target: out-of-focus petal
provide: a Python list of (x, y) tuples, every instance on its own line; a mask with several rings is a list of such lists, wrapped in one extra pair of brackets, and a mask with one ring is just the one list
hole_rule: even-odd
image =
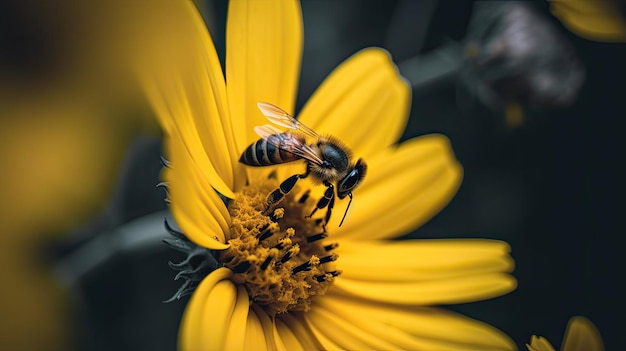
[(482, 240), (427, 240), (395, 241), (363, 241), (351, 240), (341, 242), (340, 246), (335, 250), (339, 257), (340, 268), (343, 272), (340, 279), (377, 282), (384, 285), (388, 282), (421, 282), (481, 275), (500, 272), (511, 272), (514, 266), (513, 259), (509, 256), (510, 248), (505, 242)]
[[(333, 230), (333, 234), (339, 238), (362, 239), (373, 239), (392, 238), (406, 233), (424, 223), (441, 210), (457, 191), (462, 179), (462, 169), (454, 157), (448, 139), (440, 135), (429, 135), (407, 141), (398, 146), (385, 149), (368, 159), (368, 170), (363, 182), (353, 193), (354, 199), (342, 227)], [(347, 200), (337, 202), (334, 213), (344, 214)], [(330, 221), (330, 227), (336, 228), (341, 218), (336, 214)]]
[[(516, 350), (515, 345), (507, 336), (489, 325), (437, 308), (406, 306), (394, 306), (351, 298), (346, 299), (332, 296), (317, 300), (311, 311), (315, 312), (307, 319), (320, 333), (324, 333), (327, 338), (339, 343), (341, 347), (351, 349), (378, 348), (370, 339), (376, 339), (388, 345), (382, 349), (442, 350)], [(349, 335), (346, 341), (344, 332), (353, 329), (359, 330), (359, 335)], [(333, 319), (338, 329), (331, 329), (323, 325)]]
[(604, 351), (604, 346), (600, 333), (592, 322), (586, 318), (579, 316), (577, 316), (570, 319), (566, 331), (561, 351)]
[[(170, 3), (167, 20), (171, 22), (161, 24), (162, 26), (169, 25), (176, 28), (170, 36), (158, 37), (158, 42), (144, 45), (149, 55), (140, 56), (141, 62), (137, 64), (137, 73), (148, 98), (166, 134), (180, 138), (191, 157), (201, 170), (205, 181), (227, 197), (232, 197), (236, 182), (245, 183), (244, 172), (238, 162), (239, 152), (236, 147), (231, 123), (225, 84), (219, 60), (207, 29), (192, 2), (185, 1)], [(145, 41), (150, 41), (148, 35)]]
[(551, 345), (549, 341), (544, 338), (540, 336), (538, 337), (533, 335), (531, 338), (531, 342), (530, 344), (526, 344), (528, 351), (555, 351), (554, 347)]
[(332, 72), (309, 100), (299, 115), (299, 120), (319, 133), (336, 136), (355, 152), (356, 156), (366, 156), (397, 141), (407, 123), (410, 105), (410, 89), (408, 84), (399, 74), (388, 53), (382, 49), (370, 48), (361, 51), (350, 58)]
[(240, 153), (251, 143), (260, 137), (253, 132), (253, 126), (266, 124), (267, 120), (257, 108), (257, 102), (264, 101), (277, 105), (289, 113), (293, 113), (302, 52), (302, 18), (299, 2), (292, 0), (266, 1), (244, 1), (236, 0), (229, 3), (226, 39), (226, 72), (227, 90), (233, 126), (236, 132), (237, 149)]
[(551, 12), (562, 21), (564, 25), (574, 33), (584, 38), (591, 40), (605, 42), (622, 42), (626, 41), (626, 21), (623, 10), (619, 1), (613, 0), (550, 0)]
[(232, 275), (232, 271), (226, 268), (219, 268), (208, 275), (200, 284), (192, 296), (186, 308), (181, 327), (180, 338), (180, 346), (182, 350), (218, 350), (223, 349), (227, 330), (235, 305), (237, 297), (237, 288), (229, 279)]

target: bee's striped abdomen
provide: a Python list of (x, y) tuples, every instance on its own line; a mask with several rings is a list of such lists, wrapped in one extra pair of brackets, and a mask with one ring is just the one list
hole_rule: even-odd
[(274, 145), (263, 139), (259, 139), (246, 148), (239, 161), (247, 165), (254, 166), (266, 166), (284, 163), (293, 161), (301, 159), (292, 153), (277, 147)]

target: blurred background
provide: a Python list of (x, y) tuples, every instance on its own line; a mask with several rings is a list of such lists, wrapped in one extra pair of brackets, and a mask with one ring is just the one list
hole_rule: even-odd
[[(298, 109), (333, 68), (360, 49), (373, 45), (387, 49), (413, 87), (411, 118), (403, 139), (435, 132), (448, 135), (466, 174), (458, 194), (442, 212), (407, 238), (491, 238), (509, 242), (515, 262), (519, 289), (498, 299), (448, 307), (494, 325), (509, 334), (521, 349), (533, 334), (543, 335), (558, 348), (569, 317), (584, 315), (597, 325), (608, 351), (625, 349), (623, 307), (624, 245), (622, 165), (626, 151), (622, 136), (626, 111), (626, 4), (622, 1), (490, 1), (428, 0), (360, 1), (302, 0), (304, 27), (304, 51), (298, 103)], [(166, 262), (180, 260), (180, 255), (160, 243), (166, 211), (163, 191), (157, 188), (162, 154), (158, 127), (133, 80), (125, 56), (143, 36), (158, 36), (174, 29), (156, 25), (161, 2), (142, 0), (131, 3), (114, 0), (101, 4), (71, 0), (56, 1), (14, 0), (0, 4), (0, 190), (2, 195), (0, 265), (3, 288), (0, 293), (0, 348), (6, 350), (175, 350), (178, 324), (187, 299), (163, 305), (178, 287)], [(210, 28), (223, 61), (227, 2), (222, 0), (195, 1)]]

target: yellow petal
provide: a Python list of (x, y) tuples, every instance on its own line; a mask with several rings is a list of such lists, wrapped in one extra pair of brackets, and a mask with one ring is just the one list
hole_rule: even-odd
[(514, 265), (509, 253), (510, 247), (504, 242), (485, 240), (435, 240), (403, 241), (369, 241), (344, 240), (336, 250), (340, 258), (340, 265), (343, 272), (340, 279), (362, 280), (376, 282), (399, 282), (436, 280), (512, 271)]
[(238, 151), (241, 153), (248, 145), (260, 137), (253, 132), (253, 126), (266, 124), (267, 120), (257, 108), (257, 102), (264, 101), (277, 105), (289, 113), (293, 113), (301, 59), (302, 43), (302, 20), (299, 2), (292, 0), (268, 1), (244, 1), (238, 0), (229, 2), (226, 39), (226, 72), (227, 90), (233, 126), (236, 133)]
[(604, 349), (603, 342), (600, 333), (592, 322), (586, 318), (578, 316), (570, 319), (566, 330), (563, 344), (561, 348), (562, 351), (603, 351)]
[[(170, 207), (172, 214), (181, 230), (190, 240), (199, 245), (209, 249), (219, 250), (223, 250), (229, 247), (225, 242), (225, 236), (217, 221), (214, 217), (205, 217), (207, 210), (198, 203), (180, 202), (185, 205), (183, 207), (173, 203)], [(186, 191), (175, 186), (171, 189), (175, 198), (178, 190)]]
[[(284, 322), (284, 327), (287, 327), (295, 336), (298, 341), (302, 346), (303, 349), (308, 350), (320, 350), (323, 348), (319, 341), (315, 336), (314, 332), (310, 328), (310, 327), (304, 320), (303, 314), (295, 313), (284, 313), (276, 316), (276, 320)], [(278, 331), (283, 330), (281, 326)]]
[[(319, 330), (316, 326), (311, 324), (308, 320), (304, 319), (307, 323), (309, 330), (311, 330), (315, 337), (319, 342), (323, 346), (316, 350), (346, 350), (352, 348), (348, 348), (339, 346), (339, 343), (335, 342), (333, 333), (331, 332), (328, 336), (323, 332)], [(344, 345), (346, 343), (352, 343), (352, 340), (343, 340)]]
[(448, 139), (439, 135), (430, 135), (406, 141), (396, 148), (386, 148), (368, 160), (368, 170), (362, 184), (353, 193), (354, 198), (342, 227), (337, 228), (339, 222), (347, 204), (347, 200), (337, 202), (330, 225), (333, 229), (332, 234), (342, 238), (358, 239), (379, 239), (396, 237), (416, 228), (424, 223), (441, 210), (449, 201), (456, 192), (461, 182), (462, 169), (454, 157)]
[(226, 95), (226, 88), (218, 57), (206, 27), (192, 2), (184, 2), (170, 3), (168, 17), (171, 22), (163, 23), (161, 25), (171, 24), (176, 29), (170, 37), (162, 38), (163, 42), (153, 44), (154, 50), (150, 59), (145, 58), (137, 70), (147, 96), (154, 109), (161, 124), (166, 133), (182, 140), (191, 157), (201, 170), (205, 180), (225, 196), (232, 197), (236, 182), (245, 183), (243, 169), (237, 162), (239, 155), (235, 142)]
[(262, 328), (265, 338), (265, 343), (269, 351), (275, 351), (284, 350), (284, 345), (282, 344), (282, 340), (276, 338), (277, 334), (276, 326), (274, 322), (265, 311), (256, 304), (253, 304), (252, 307), (258, 318), (261, 323)]
[(169, 139), (166, 144), (171, 152), (170, 166), (163, 171), (163, 178), (167, 186), (168, 197), (171, 202), (171, 211), (178, 224), (186, 235), (197, 244), (212, 249), (223, 249), (227, 247), (224, 243), (230, 238), (229, 233), (230, 217), (226, 207), (213, 188), (203, 180), (197, 165), (191, 160), (181, 142)]
[(387, 51), (375, 48), (363, 50), (350, 58), (332, 72), (305, 105), (299, 116), (302, 122), (322, 135), (327, 134), (336, 136), (355, 152), (356, 157), (366, 156), (397, 141), (406, 126), (410, 105), (410, 87), (400, 76)]
[(224, 348), (226, 334), (236, 301), (237, 293), (237, 289), (233, 282), (229, 280), (222, 280), (216, 284), (209, 294), (204, 308), (201, 325), (202, 335), (206, 349), (211, 349), (220, 350)]
[(530, 344), (526, 344), (528, 351), (555, 351), (554, 347), (551, 345), (549, 341), (544, 338), (540, 336), (538, 337), (533, 335), (531, 338), (531, 342)]
[(404, 281), (370, 281), (350, 279), (343, 277), (336, 280), (332, 291), (337, 294), (348, 296), (353, 295), (365, 299), (400, 304), (410, 304), (429, 305), (462, 303), (482, 300), (506, 294), (516, 288), (516, 280), (508, 274), (498, 273), (486, 273), (462, 277), (455, 277), (432, 280), (414, 281), (410, 280)]
[(282, 320), (277, 318), (276, 321), (276, 325), (278, 334), (286, 350), (301, 351), (307, 350), (301, 343), (297, 336), (290, 329)]
[[(346, 299), (333, 296), (326, 296), (317, 300), (311, 311), (322, 311), (336, 315), (341, 322), (342, 327), (348, 324), (370, 338), (380, 339), (392, 345), (383, 349), (438, 350), (516, 350), (515, 345), (507, 336), (490, 326), (463, 316), (440, 309), (424, 307), (387, 305), (351, 298)], [(343, 335), (342, 330), (327, 330), (326, 337), (340, 344)], [(311, 318), (310, 323), (317, 323), (322, 322)]]
[(257, 350), (261, 351), (268, 350), (268, 345), (267, 345), (264, 332), (263, 327), (259, 318), (254, 310), (250, 310), (248, 315), (248, 319), (246, 325), (246, 330), (244, 342), (244, 349), (249, 350)]
[(182, 350), (188, 350), (203, 349), (207, 350), (223, 348), (226, 332), (233, 310), (237, 295), (235, 286), (229, 279), (232, 275), (232, 271), (226, 268), (219, 268), (211, 273), (201, 282), (192, 296), (186, 308), (183, 318), (180, 331), (180, 346)]
[(207, 221), (202, 227), (198, 226), (195, 218), (191, 217), (185, 212), (182, 211), (180, 207), (172, 206), (171, 210), (178, 226), (180, 227), (187, 238), (198, 245), (213, 250), (222, 250), (226, 249), (230, 246), (224, 243), (217, 234), (220, 233), (219, 228), (208, 229), (206, 228), (215, 223)]
[(172, 156), (163, 172), (163, 178), (166, 182), (173, 183), (186, 183), (187, 188), (192, 189), (196, 189), (197, 194), (183, 194), (192, 198), (197, 198), (205, 201), (209, 201), (213, 206), (210, 207), (211, 213), (219, 222), (224, 230), (228, 230), (230, 223), (229, 219), (230, 215), (223, 201), (211, 185), (203, 181), (202, 171), (186, 151), (180, 139), (176, 142), (172, 137), (164, 142)]
[(228, 323), (229, 325), (225, 340), (225, 350), (244, 350), (244, 342), (247, 322), (250, 304), (249, 296), (245, 288), (240, 284), (237, 288), (237, 298), (231, 319)]
[(359, 328), (359, 325), (348, 322), (334, 311), (330, 309), (323, 308), (322, 306), (316, 306), (305, 314), (305, 318), (319, 333), (324, 335), (342, 349), (353, 350), (390, 350), (394, 348), (393, 345), (386, 341), (386, 338), (381, 338), (376, 335), (364, 332), (364, 330)]
[(620, 2), (615, 0), (551, 0), (550, 3), (552, 13), (561, 20), (568, 29), (582, 37), (590, 40), (612, 42), (622, 42), (626, 41), (626, 22)]

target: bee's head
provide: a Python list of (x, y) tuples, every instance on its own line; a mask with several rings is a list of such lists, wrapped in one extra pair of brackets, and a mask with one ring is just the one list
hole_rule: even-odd
[(351, 191), (356, 188), (360, 182), (364, 177), (367, 169), (367, 165), (362, 159), (358, 159), (354, 166), (350, 169), (346, 176), (341, 179), (337, 184), (337, 194), (340, 199), (342, 199), (348, 196), (352, 197)]

